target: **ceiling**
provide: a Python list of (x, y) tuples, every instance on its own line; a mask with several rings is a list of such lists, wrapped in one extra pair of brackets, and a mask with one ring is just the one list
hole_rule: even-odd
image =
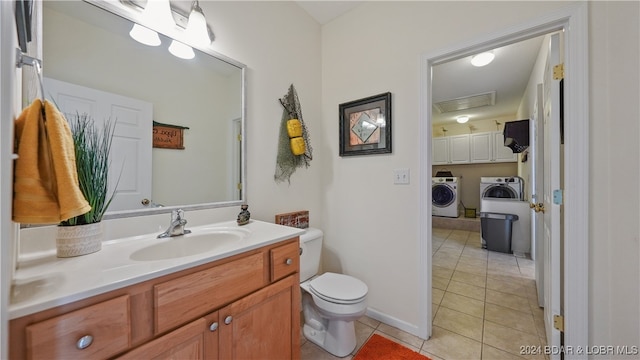
[[(484, 120), (507, 116), (515, 116), (523, 96), (544, 37), (538, 37), (493, 50), (496, 57), (492, 63), (484, 67), (475, 67), (470, 64), (471, 56), (434, 66), (433, 71), (433, 103), (466, 97), (473, 95), (495, 91), (495, 105), (478, 107), (466, 110), (441, 113), (434, 106), (432, 114), (432, 124), (439, 124), (455, 123), (458, 116), (465, 115), (469, 116), (471, 122), (475, 120)], [(363, 2), (357, 1), (296, 1), (301, 7), (322, 25), (327, 23), (358, 6)]]

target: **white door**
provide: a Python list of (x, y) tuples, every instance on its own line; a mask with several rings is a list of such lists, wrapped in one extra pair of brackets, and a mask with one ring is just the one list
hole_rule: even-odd
[(85, 113), (93, 117), (94, 121), (101, 122), (108, 120), (116, 122), (111, 150), (111, 163), (109, 171), (109, 193), (117, 186), (116, 194), (107, 211), (115, 211), (145, 208), (141, 200), (151, 199), (152, 180), (152, 104), (148, 102), (52, 79), (45, 78), (45, 87), (47, 94), (51, 96), (62, 113), (72, 115)]
[[(535, 206), (543, 201), (544, 179), (543, 163), (544, 155), (544, 128), (543, 85), (538, 83), (537, 90), (536, 101), (534, 105), (534, 112), (531, 118), (530, 125), (530, 132), (531, 136), (529, 153), (532, 165), (530, 177), (531, 187), (532, 191), (531, 196), (531, 205)], [(532, 208), (531, 215), (532, 259), (535, 260), (535, 275), (538, 298), (538, 306), (544, 307), (544, 233), (543, 226), (544, 224), (543, 213)]]
[[(561, 233), (560, 229), (561, 208), (560, 201), (553, 199), (561, 190), (561, 179), (560, 126), (560, 81), (553, 78), (553, 67), (561, 63), (559, 47), (559, 34), (553, 34), (551, 38), (545, 69), (544, 82), (544, 180), (543, 184), (544, 226), (544, 282), (545, 286), (544, 293), (544, 314), (548, 345), (555, 349), (559, 349), (561, 342), (561, 334), (554, 326), (554, 315), (561, 315), (561, 243)], [(550, 359), (560, 359), (560, 354), (551, 354)]]

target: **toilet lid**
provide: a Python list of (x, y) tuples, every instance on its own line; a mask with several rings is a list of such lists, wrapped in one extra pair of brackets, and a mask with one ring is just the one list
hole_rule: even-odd
[(366, 284), (358, 279), (347, 275), (328, 272), (312, 280), (309, 284), (310, 290), (316, 295), (330, 302), (343, 303), (351, 303), (358, 302), (365, 297), (368, 291), (368, 288)]

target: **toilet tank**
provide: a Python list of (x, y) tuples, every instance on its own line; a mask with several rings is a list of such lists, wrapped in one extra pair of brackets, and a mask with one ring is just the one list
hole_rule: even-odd
[(314, 228), (307, 228), (305, 232), (300, 235), (300, 247), (302, 250), (300, 257), (300, 282), (304, 282), (318, 273), (320, 262), (320, 258), (322, 246), (323, 234), (321, 230)]

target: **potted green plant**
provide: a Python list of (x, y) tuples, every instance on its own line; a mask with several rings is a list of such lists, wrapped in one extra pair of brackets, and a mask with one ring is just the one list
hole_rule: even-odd
[(58, 257), (69, 257), (83, 255), (101, 250), (103, 235), (103, 227), (101, 221), (115, 194), (115, 188), (110, 194), (108, 184), (110, 163), (109, 158), (115, 125), (110, 121), (105, 121), (103, 125), (97, 124), (88, 114), (77, 114), (68, 119), (75, 148), (76, 165), (80, 190), (92, 208), (89, 212), (69, 219), (60, 223), (58, 229), (58, 235), (56, 241)]

